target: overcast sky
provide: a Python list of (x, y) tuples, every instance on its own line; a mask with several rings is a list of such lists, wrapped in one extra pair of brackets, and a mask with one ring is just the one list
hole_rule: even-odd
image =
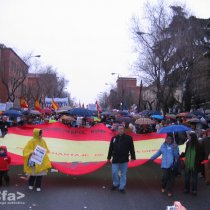
[[(104, 91), (108, 91), (117, 78), (117, 75), (111, 76), (112, 71), (122, 76), (131, 76), (131, 65), (135, 58), (134, 49), (134, 44), (131, 38), (130, 26), (132, 16), (136, 14), (143, 17), (144, 12), (143, 9), (144, 0), (0, 0), (0, 43), (4, 44), (8, 47), (12, 47), (18, 54), (23, 55), (33, 51), (33, 55), (41, 54), (41, 62), (46, 65), (51, 65), (57, 69), (59, 73), (65, 75), (65, 78), (69, 80), (68, 90), (72, 96), (82, 103), (94, 103), (99, 93)], [(210, 0), (178, 0), (177, 2), (187, 3), (186, 5), (197, 17), (210, 18)], [(150, 0), (151, 3), (156, 0)], [(175, 1), (166, 1), (170, 3)]]

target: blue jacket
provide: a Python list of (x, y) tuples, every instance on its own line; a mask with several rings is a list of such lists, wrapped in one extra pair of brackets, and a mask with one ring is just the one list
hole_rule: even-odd
[(163, 143), (160, 148), (151, 158), (151, 160), (155, 160), (157, 158), (161, 155), (162, 155), (162, 159), (161, 168), (167, 168), (165, 169), (172, 167), (174, 163), (174, 160), (177, 161), (179, 156), (179, 150), (178, 145), (175, 149), (174, 146), (175, 145), (171, 144), (169, 145), (165, 143)]

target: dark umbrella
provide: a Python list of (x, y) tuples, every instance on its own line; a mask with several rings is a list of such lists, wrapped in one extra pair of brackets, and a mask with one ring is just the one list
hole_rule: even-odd
[(111, 115), (113, 113), (109, 111), (105, 111), (100, 114), (105, 115)]
[(117, 117), (116, 120), (117, 122), (122, 123), (122, 122), (129, 123), (133, 123), (134, 119), (130, 117)]
[(86, 117), (91, 116), (93, 115), (92, 111), (88, 110), (89, 109), (79, 108), (75, 108), (69, 111), (68, 112), (69, 115), (73, 115), (82, 116)]
[(9, 108), (9, 110), (21, 111), (21, 109), (19, 108), (18, 108), (13, 107)]
[(124, 111), (120, 111), (117, 113), (124, 117), (128, 117), (129, 116), (129, 112)]
[(159, 111), (149, 111), (149, 113), (147, 114), (152, 115), (159, 115), (163, 114)]
[(87, 110), (91, 112), (92, 112), (92, 116), (98, 116), (98, 111), (94, 110), (96, 111)]
[(4, 115), (15, 118), (20, 117), (22, 116), (21, 112), (16, 110), (8, 110), (4, 112)]
[(40, 114), (42, 113), (37, 110), (31, 110), (28, 112), (32, 115), (42, 115)]
[(196, 117), (193, 113), (187, 112), (182, 112), (184, 113), (180, 113), (175, 116), (178, 117), (182, 117), (191, 118)]
[(201, 123), (201, 120), (197, 118), (191, 118), (193, 119), (189, 119), (185, 122), (192, 123)]
[(200, 111), (195, 111), (191, 113), (199, 117), (205, 117), (205, 114)]
[(30, 114), (29, 110), (25, 110), (21, 112), (23, 113), (21, 114), (25, 115), (29, 115)]

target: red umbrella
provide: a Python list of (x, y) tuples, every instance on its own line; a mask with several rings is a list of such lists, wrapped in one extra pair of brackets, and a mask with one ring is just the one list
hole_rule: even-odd
[(52, 110), (48, 108), (45, 108), (40, 111), (45, 114), (50, 115), (52, 114)]
[(195, 115), (189, 112), (182, 112), (184, 113), (180, 113), (175, 116), (177, 117), (181, 117), (190, 118), (197, 117)]

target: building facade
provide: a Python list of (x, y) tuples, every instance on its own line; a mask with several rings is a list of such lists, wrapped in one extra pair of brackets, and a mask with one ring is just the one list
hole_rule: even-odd
[(21, 95), (21, 87), (24, 81), (27, 76), (28, 71), (28, 67), (26, 63), (16, 54), (14, 50), (3, 45), (0, 45), (0, 102), (3, 103), (10, 101), (10, 102), (19, 103), (19, 99)]

